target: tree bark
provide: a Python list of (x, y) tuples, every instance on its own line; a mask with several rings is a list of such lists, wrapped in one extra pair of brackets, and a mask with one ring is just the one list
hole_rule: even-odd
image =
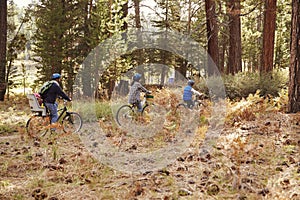
[(229, 18), (229, 50), (228, 61), (227, 74), (235, 74), (242, 71), (242, 61), (241, 54), (242, 50), (241, 45), (241, 30), (240, 9), (240, 0), (229, 0), (231, 1), (227, 1), (227, 10)]
[[(126, 18), (128, 14), (128, 0), (122, 7), (122, 15), (121, 19)], [(128, 29), (128, 25), (127, 22), (124, 22), (123, 27), (122, 25), (122, 30), (127, 30)]]
[(135, 16), (135, 25), (138, 30), (137, 33), (137, 43), (138, 49), (135, 56), (137, 61), (138, 66), (139, 65), (143, 64), (145, 58), (145, 53), (144, 49), (142, 49), (143, 42), (142, 42), (143, 40), (141, 32), (142, 31), (141, 29), (142, 25), (141, 27), (140, 9), (140, 0), (134, 0)]
[(289, 86), (289, 95), (288, 112), (295, 113), (299, 111), (300, 111), (300, 45), (300, 5), (299, 0), (293, 0), (292, 3), (292, 17), (291, 38), (291, 50), (290, 65)]
[(0, 101), (4, 101), (7, 85), (5, 78), (6, 70), (6, 55), (7, 35), (7, 1), (5, 0), (0, 0)]
[[(208, 53), (210, 57), (209, 59), (208, 57), (207, 69), (209, 77), (210, 76), (215, 74), (219, 66), (219, 56), (218, 37), (218, 33), (219, 29), (218, 27), (216, 14), (215, 10), (216, 4), (215, 5), (215, 0), (205, 0), (206, 18), (207, 28), (208, 48)], [(215, 65), (216, 67), (213, 66)]]
[(263, 32), (263, 43), (262, 54), (260, 72), (263, 73), (267, 73), (273, 71), (274, 49), (276, 19), (276, 1), (278, 0), (266, 0), (265, 3), (264, 19)]
[(134, 4), (135, 12), (135, 24), (136, 28), (141, 28), (141, 24), (140, 13), (140, 0), (133, 0)]

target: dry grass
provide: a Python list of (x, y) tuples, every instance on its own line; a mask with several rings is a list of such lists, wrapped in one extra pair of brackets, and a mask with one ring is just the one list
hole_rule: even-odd
[[(92, 156), (77, 135), (57, 135), (37, 141), (25, 136), (24, 124), (30, 114), (25, 100), (19, 97), (10, 102), (1, 103), (0, 167), (0, 199), (127, 199), (300, 199), (300, 159), (299, 155), (300, 143), (299, 124), (300, 114), (287, 114), (280, 112), (275, 108), (271, 110), (268, 101), (255, 96), (240, 102), (228, 102), (228, 109), (224, 130), (214, 143), (212, 148), (208, 150), (203, 148), (210, 117), (209, 109), (202, 111), (199, 117), (199, 126), (196, 130), (194, 139), (188, 148), (173, 162), (164, 168), (142, 174), (137, 174), (120, 172), (102, 164)], [(108, 119), (101, 121), (101, 126), (110, 132), (106, 137), (113, 144), (117, 146), (122, 150), (137, 146), (130, 151), (137, 152), (150, 151), (169, 143), (176, 135), (176, 127), (179, 122), (175, 115), (171, 110), (164, 124), (166, 126), (156, 135), (152, 138), (142, 139), (129, 137)], [(173, 93), (168, 91), (156, 101), (167, 107), (177, 103), (167, 100)]]

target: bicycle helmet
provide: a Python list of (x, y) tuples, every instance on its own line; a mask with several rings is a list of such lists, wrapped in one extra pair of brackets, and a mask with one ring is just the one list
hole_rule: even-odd
[(52, 76), (53, 81), (55, 79), (61, 78), (61, 75), (58, 73), (54, 73)]
[(188, 85), (193, 86), (195, 82), (192, 80), (188, 80)]
[(133, 77), (134, 82), (135, 81), (139, 81), (141, 79), (142, 75), (138, 73), (136, 73)]

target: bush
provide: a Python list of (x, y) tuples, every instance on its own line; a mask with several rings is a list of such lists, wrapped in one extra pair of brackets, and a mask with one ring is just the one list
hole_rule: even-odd
[[(237, 99), (245, 98), (249, 96), (249, 94), (255, 94), (257, 90), (260, 90), (260, 95), (265, 96), (270, 95), (274, 97), (278, 97), (281, 90), (288, 87), (288, 71), (274, 71), (273, 73), (269, 74), (260, 75), (259, 73), (243, 72), (233, 75), (225, 75), (221, 78), (223, 78), (224, 85), (226, 92), (227, 97), (232, 100)], [(196, 86), (198, 90), (203, 92), (208, 95), (208, 89), (207, 84), (204, 79), (197, 82)], [(210, 82), (214, 82), (214, 79), (219, 80), (215, 78), (211, 78)]]
[(111, 118), (113, 117), (112, 110), (112, 109), (109, 102), (107, 101), (97, 101), (96, 104), (96, 115), (98, 119), (104, 118), (109, 119), (107, 118)]
[(112, 118), (112, 110), (108, 101), (93, 101), (95, 102), (87, 101), (77, 101), (79, 102), (73, 103), (73, 109), (76, 109), (73, 111), (79, 112), (79, 113), (85, 122), (97, 121), (100, 119), (105, 118), (107, 119)]

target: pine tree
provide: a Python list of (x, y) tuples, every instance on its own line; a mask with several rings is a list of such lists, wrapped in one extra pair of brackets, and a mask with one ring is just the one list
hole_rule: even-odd
[(4, 101), (4, 99), (6, 91), (7, 83), (5, 78), (6, 70), (6, 54), (7, 34), (7, 1), (5, 0), (0, 0), (0, 101)]

